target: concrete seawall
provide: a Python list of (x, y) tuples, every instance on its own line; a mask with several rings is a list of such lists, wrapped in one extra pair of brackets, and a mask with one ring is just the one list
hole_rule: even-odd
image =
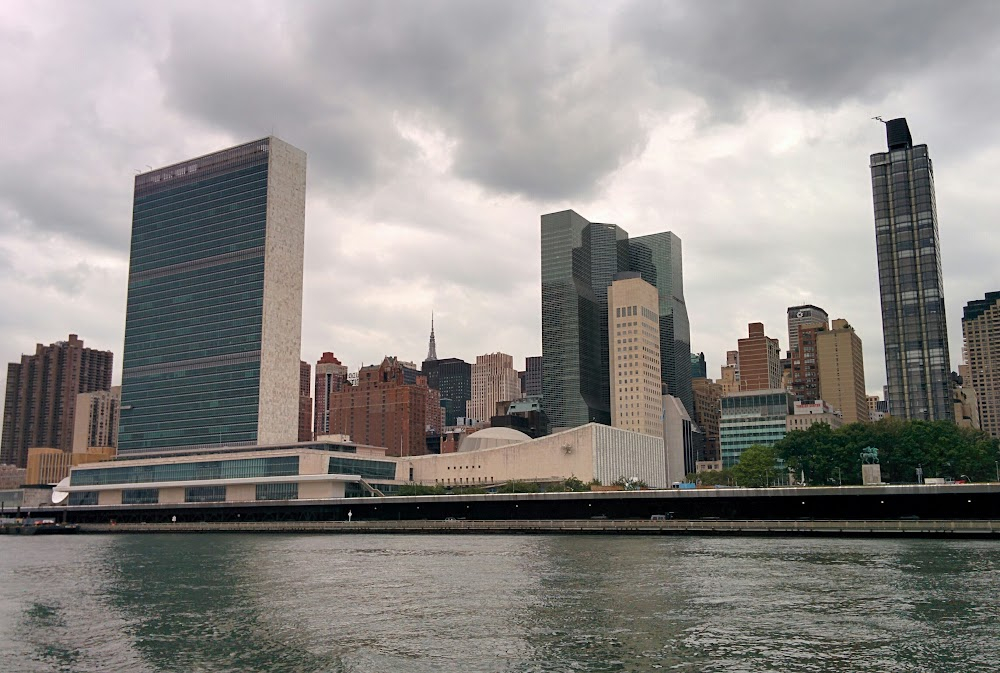
[(600, 519), (596, 520), (499, 520), (485, 521), (463, 520), (450, 521), (430, 520), (411, 521), (237, 522), (209, 522), (86, 524), (80, 526), (82, 533), (123, 534), (166, 533), (276, 533), (373, 534), (566, 534), (643, 535), (736, 535), (855, 537), (928, 537), (1000, 539), (1000, 520), (797, 520), (792, 521), (730, 520), (667, 520), (663, 521)]

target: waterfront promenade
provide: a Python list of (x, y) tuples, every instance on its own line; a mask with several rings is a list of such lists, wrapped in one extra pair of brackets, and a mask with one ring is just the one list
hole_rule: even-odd
[(128, 523), (116, 524), (81, 524), (81, 532), (125, 534), (156, 533), (310, 533), (335, 534), (527, 534), (696, 535), (741, 535), (851, 537), (899, 537), (1000, 538), (1000, 520), (747, 520), (649, 520), (586, 519), (582, 520), (514, 520), (324, 521)]

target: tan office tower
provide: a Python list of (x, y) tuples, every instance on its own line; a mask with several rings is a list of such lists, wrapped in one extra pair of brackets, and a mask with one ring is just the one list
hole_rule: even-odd
[(731, 350), (726, 352), (727, 364), (721, 367), (720, 378), (717, 382), (722, 385), (724, 394), (736, 392), (740, 390), (739, 350)]
[(748, 324), (748, 337), (738, 340), (740, 391), (776, 389), (781, 387), (781, 373), (780, 352), (778, 340), (765, 336), (763, 323), (756, 322)]
[(991, 292), (986, 294), (984, 299), (970, 302), (964, 307), (962, 323), (968, 369), (968, 375), (963, 382), (965, 386), (970, 386), (975, 392), (978, 404), (980, 428), (992, 437), (1000, 439), (1000, 292)]
[(820, 398), (842, 412), (844, 423), (865, 422), (870, 421), (866, 391), (861, 340), (847, 321), (843, 319), (835, 319), (829, 331), (820, 332), (817, 336), (817, 355), (820, 386)]
[(72, 452), (76, 453), (85, 452), (91, 447), (112, 448), (117, 447), (118, 424), (121, 387), (116, 385), (109, 390), (96, 391), (78, 394), (75, 412)]
[(517, 371), (514, 367), (512, 356), (500, 352), (478, 356), (471, 368), (471, 397), (467, 404), (466, 415), (476, 421), (488, 422), (492, 417), (497, 415), (496, 406), (498, 402), (510, 402), (520, 398), (520, 382)]
[(648, 283), (637, 272), (624, 272), (615, 275), (608, 292), (609, 350), (612, 426), (658, 437), (663, 437), (663, 394), (661, 376), (659, 318), (659, 299), (656, 287)]

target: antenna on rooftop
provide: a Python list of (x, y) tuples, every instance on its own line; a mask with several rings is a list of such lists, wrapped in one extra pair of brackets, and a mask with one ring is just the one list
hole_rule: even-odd
[(881, 116), (875, 116), (870, 119), (875, 120), (876, 120), (884, 124), (888, 124), (887, 123)]

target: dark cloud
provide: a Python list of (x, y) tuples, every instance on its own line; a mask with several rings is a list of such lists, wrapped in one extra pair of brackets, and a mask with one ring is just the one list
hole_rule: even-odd
[(637, 46), (662, 82), (680, 82), (709, 101), (708, 114), (719, 119), (738, 116), (748, 101), (767, 93), (784, 95), (807, 105), (837, 106), (850, 99), (881, 100), (887, 92), (905, 86), (911, 77), (929, 68), (965, 63), (995, 45), (1000, 5), (986, 1), (947, 3), (925, 0), (810, 2), (721, 0), (717, 2), (660, 3), (634, 2), (623, 10), (615, 26), (618, 39)]
[(441, 350), (463, 358), (503, 349), (520, 359), (539, 352), (538, 215), (571, 207), (594, 220), (616, 222), (635, 235), (671, 230), (683, 239), (685, 286), (695, 349), (705, 350), (713, 369), (754, 319), (784, 341), (784, 307), (806, 300), (852, 321), (865, 343), (870, 389), (880, 386), (881, 335), (867, 159), (885, 145), (882, 130), (869, 116), (907, 116), (916, 142), (928, 142), (935, 165), (953, 359), (959, 359), (961, 305), (1000, 286), (993, 237), (995, 144), (1000, 140), (994, 74), (1000, 66), (1000, 4), (992, 2), (635, 2), (582, 5), (576, 2), (374, 2), (6, 4), (0, 29), (1, 125), (7, 132), (0, 172), (0, 339), (7, 358), (75, 331), (100, 346), (120, 350), (134, 170), (167, 164), (274, 132), (309, 154), (303, 354), (308, 360), (331, 348), (353, 365), (390, 353), (417, 360), (425, 353), (429, 311), (438, 312)]
[(405, 162), (413, 148), (399, 133), (398, 121), (413, 120), (446, 135), (454, 144), (454, 173), (489, 189), (534, 198), (572, 198), (590, 193), (604, 177), (640, 152), (648, 134), (640, 118), (642, 85), (608, 42), (599, 24), (593, 34), (597, 41), (552, 40), (560, 18), (558, 6), (526, 2), (493, 4), (442, 2), (411, 4), (363, 1), (294, 6), (286, 22), (276, 22), (267, 16), (245, 16), (236, 24), (196, 11), (174, 19), (170, 51), (159, 67), (168, 102), (182, 112), (222, 128), (258, 136), (277, 125), (282, 136), (307, 147), (335, 188), (380, 180), (379, 167)]

